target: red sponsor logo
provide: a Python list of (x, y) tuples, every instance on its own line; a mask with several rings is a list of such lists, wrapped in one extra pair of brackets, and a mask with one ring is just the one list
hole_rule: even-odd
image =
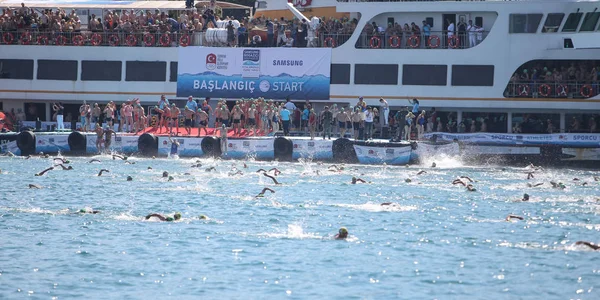
[(215, 54), (211, 53), (206, 56), (206, 68), (209, 70), (214, 70), (216, 67), (217, 56)]

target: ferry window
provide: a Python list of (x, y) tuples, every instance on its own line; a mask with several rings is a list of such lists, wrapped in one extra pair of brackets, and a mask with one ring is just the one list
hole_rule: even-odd
[(0, 79), (26, 79), (33, 80), (33, 60), (7, 59), (0, 59)]
[(72, 60), (38, 60), (38, 68), (37, 79), (42, 80), (63, 80), (76, 81), (78, 76), (78, 61)]
[(261, 9), (266, 9), (267, 7), (267, 2), (265, 1), (257, 1), (256, 3), (256, 7), (254, 8)]
[(543, 14), (510, 14), (509, 31), (511, 33), (536, 33), (542, 18)]
[(159, 82), (162, 81), (166, 81), (166, 62), (153, 61), (126, 61), (126, 81), (155, 81)]
[(600, 12), (594, 12), (590, 13), (587, 13), (584, 18), (583, 22), (581, 26), (580, 31), (584, 31), (588, 32), (589, 31), (594, 31), (595, 28), (599, 18), (600, 18)]
[(429, 24), (432, 29), (434, 26), (434, 18), (430, 17), (427, 17), (425, 20), (427, 24)]
[(368, 84), (391, 85), (397, 85), (398, 81), (398, 72), (399, 68), (397, 64), (355, 64), (354, 83), (357, 84)]
[(350, 64), (331, 64), (331, 79), (330, 83), (333, 84), (349, 84), (350, 82)]
[(483, 27), (483, 17), (476, 17), (475, 20), (475, 25), (479, 27)]
[(583, 13), (570, 13), (568, 17), (562, 30), (564, 32), (575, 32), (583, 15)]
[(551, 32), (557, 32), (561, 24), (565, 14), (563, 13), (549, 13), (545, 21), (544, 25), (542, 29), (542, 32), (546, 33), (546, 32), (550, 33)]
[(169, 81), (172, 82), (177, 82), (178, 66), (178, 62), (170, 62), (170, 77)]
[(452, 71), (451, 86), (493, 86), (494, 80), (494, 65), (452, 65)]
[(81, 81), (121, 81), (121, 77), (122, 61), (88, 61), (84, 60), (82, 62), (82, 66)]
[(413, 85), (436, 86), (443, 86), (447, 85), (447, 65), (403, 65), (402, 85)]

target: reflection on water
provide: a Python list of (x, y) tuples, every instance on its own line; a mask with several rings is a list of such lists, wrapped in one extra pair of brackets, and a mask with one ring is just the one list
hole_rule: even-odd
[[(304, 298), (437, 298), (441, 299), (518, 297), (536, 299), (570, 298), (599, 299), (600, 252), (574, 243), (579, 240), (600, 243), (600, 182), (594, 181), (595, 172), (585, 170), (549, 169), (535, 171), (533, 179), (526, 180), (531, 169), (500, 166), (466, 166), (452, 158), (437, 157), (418, 166), (404, 167), (343, 165), (343, 170), (307, 160), (296, 163), (248, 161), (246, 169), (241, 162), (204, 159), (159, 159), (129, 158), (136, 164), (129, 164), (106, 155), (93, 157), (103, 162), (88, 163), (91, 158), (70, 158), (74, 171), (53, 170), (41, 177), (32, 175), (53, 165), (50, 159), (0, 158), (2, 189), (0, 196), (0, 298), (8, 299), (26, 295), (48, 298), (150, 298), (163, 297), (278, 298), (289, 296)], [(178, 211), (183, 217), (174, 223), (143, 218), (152, 212), (172, 217)], [(277, 178), (279, 185), (255, 171), (275, 167), (283, 172)], [(477, 191), (469, 192), (463, 185), (450, 183), (461, 176), (470, 176)], [(347, 227), (350, 234), (346, 241), (333, 240), (340, 227)], [(351, 184), (351, 177), (363, 178), (369, 184)], [(565, 189), (552, 189), (550, 181), (564, 183)], [(265, 186), (276, 192), (256, 197)], [(80, 209), (101, 210), (99, 214), (79, 213)], [(530, 195), (530, 201), (521, 202), (524, 192)], [(510, 214), (524, 218), (505, 221)], [(28, 184), (38, 184), (42, 189), (29, 189)], [(111, 172), (96, 176), (101, 168)], [(174, 179), (162, 178), (165, 170)], [(231, 175), (234, 166), (242, 174)], [(435, 160), (437, 168), (429, 167)]]

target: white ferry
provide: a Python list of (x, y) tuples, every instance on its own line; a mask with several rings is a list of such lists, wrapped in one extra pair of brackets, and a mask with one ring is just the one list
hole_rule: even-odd
[[(331, 62), (331, 83), (329, 99), (311, 101), (320, 105), (333, 103), (354, 105), (361, 95), (369, 105), (379, 106), (380, 97), (388, 101), (392, 111), (408, 105), (407, 99), (420, 99), (421, 110), (436, 107), (443, 131), (470, 132), (470, 122), (475, 123), (474, 130), (481, 131), (485, 119), (485, 132), (506, 134), (521, 133), (589, 134), (578, 139), (597, 139), (595, 122), (600, 112), (600, 1), (555, 0), (491, 1), (370, 1), (292, 0), (295, 10), (284, 0), (260, 0), (255, 3), (253, 17), (310, 16), (357, 19), (356, 28), (351, 34), (332, 32), (318, 34), (315, 47), (332, 47)], [(104, 103), (111, 101), (122, 102), (128, 98), (139, 97), (143, 104), (154, 105), (162, 94), (176, 100), (178, 62), (179, 36), (165, 42), (159, 38), (147, 44), (144, 36), (137, 37), (135, 43), (129, 44), (129, 36), (120, 36), (116, 40), (101, 32), (101, 41), (96, 44), (90, 35), (82, 41), (72, 41), (55, 34), (41, 39), (18, 32), (11, 39), (4, 30), (0, 39), (0, 110), (23, 109), (29, 120), (51, 121), (51, 102), (62, 101), (66, 109), (75, 111), (82, 101)], [(46, 8), (74, 9), (84, 24), (94, 11), (99, 17), (109, 10), (138, 12), (148, 10), (185, 11), (185, 1), (84, 1), (59, 1), (25, 3), (39, 12)], [(387, 24), (414, 24), (420, 27), (418, 33), (403, 30), (401, 34), (385, 32)], [(218, 1), (217, 6), (250, 15), (253, 8)], [(187, 40), (187, 45), (215, 46), (205, 34), (198, 40)], [(18, 9), (21, 1), (0, 0), (0, 7)], [(374, 35), (372, 24), (382, 31)], [(431, 29), (425, 33), (424, 23)], [(600, 147), (600, 143), (592, 143), (594, 147)]]

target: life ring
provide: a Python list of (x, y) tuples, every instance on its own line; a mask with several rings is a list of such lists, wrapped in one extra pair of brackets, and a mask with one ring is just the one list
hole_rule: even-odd
[(37, 44), (40, 45), (48, 45), (49, 41), (48, 37), (44, 35), (39, 35), (41, 36), (38, 36), (37, 40)]
[(78, 46), (83, 46), (84, 42), (84, 39), (82, 35), (77, 35), (73, 37), (72, 40), (73, 45)]
[(110, 46), (118, 46), (120, 41), (119, 36), (115, 34), (113, 34), (109, 36), (108, 41)]
[[(441, 45), (441, 41), (439, 37), (440, 36), (434, 35), (429, 37), (427, 43), (428, 41), (428, 46), (431, 48), (437, 48)], [(432, 42), (435, 41), (435, 44)]]
[(21, 151), (21, 155), (24, 156), (35, 154), (36, 148), (36, 138), (34, 133), (30, 131), (21, 131), (17, 136), (17, 146)]
[(381, 47), (381, 39), (379, 37), (375, 36), (373, 36), (370, 40), (370, 48), (375, 49), (377, 49)]
[(401, 42), (401, 38), (399, 36), (393, 35), (395, 36), (391, 36), (388, 40), (388, 44), (393, 48), (398, 48), (400, 46)]
[(2, 36), (2, 39), (5, 44), (12, 44), (13, 40), (14, 42), (14, 38), (13, 34), (9, 32), (5, 32)]
[(583, 97), (587, 98), (591, 97), (593, 90), (591, 85), (587, 84), (585, 85), (583, 85), (580, 89), (580, 93)]
[(180, 37), (179, 42), (180, 46), (185, 47), (189, 46), (190, 42), (190, 36), (187, 34), (185, 34)]
[(145, 34), (143, 38), (143, 43), (144, 41), (145, 46), (153, 46), (155, 42), (155, 38), (153, 34), (148, 33), (146, 34)]
[(170, 46), (171, 41), (171, 37), (169, 33), (165, 33), (160, 36), (159, 41), (162, 46), (166, 47)]
[(416, 35), (413, 35), (408, 38), (407, 43), (409, 47), (414, 49), (420, 46), (420, 36)]
[(94, 33), (91, 37), (91, 43), (93, 46), (97, 46), (101, 44), (102, 42), (102, 36), (100, 34), (96, 33)]
[(30, 44), (32, 39), (32, 35), (28, 32), (23, 32), (21, 36), (21, 41), (22, 45), (28, 45)]
[(278, 137), (274, 140), (273, 144), (274, 148), (274, 158), (280, 161), (290, 161), (292, 160), (293, 152), (293, 143), (290, 139), (283, 137)]
[[(324, 45), (322, 46), (326, 47), (333, 48), (335, 47), (335, 42), (333, 38), (332, 37), (328, 37), (324, 39)], [(329, 41), (329, 46), (328, 44)]]
[(566, 97), (568, 94), (568, 86), (563, 84), (562, 84), (558, 86), (556, 90), (557, 94), (557, 96), (562, 96)]
[(158, 154), (158, 138), (152, 134), (144, 133), (138, 139), (138, 151), (144, 156), (154, 156)]
[(521, 96), (529, 96), (530, 94), (530, 89), (529, 85), (524, 84), (520, 84), (519, 86), (518, 84), (518, 95)]
[(459, 46), (460, 42), (459, 37), (455, 35), (448, 37), (448, 46), (451, 48), (455, 49)]
[(550, 94), (551, 94), (551, 86), (547, 84), (543, 84), (539, 86), (538, 91), (541, 96), (546, 97)]
[(87, 140), (86, 135), (83, 134), (77, 131), (74, 131), (68, 135), (68, 143), (70, 151), (73, 154), (85, 154), (87, 151)]
[(204, 154), (205, 155), (211, 157), (217, 157), (221, 156), (222, 152), (221, 146), (220, 139), (215, 137), (209, 136), (202, 138), (201, 145), (201, 149)]
[(126, 37), (126, 42), (128, 46), (133, 46), (137, 45), (137, 39), (135, 35), (131, 34)]
[(57, 36), (55, 41), (56, 45), (58, 45), (62, 46), (66, 44), (67, 42), (67, 38), (65, 36), (61, 35), (60, 35), (58, 36)]

